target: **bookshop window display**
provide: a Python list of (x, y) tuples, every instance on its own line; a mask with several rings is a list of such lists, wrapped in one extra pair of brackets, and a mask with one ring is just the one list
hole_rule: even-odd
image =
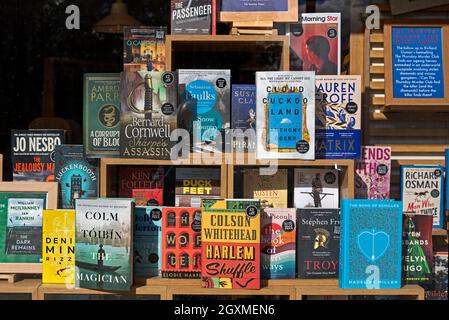
[[(399, 1), (379, 1), (375, 7), (379, 10), (377, 36), (367, 30), (371, 1), (243, 0), (97, 1), (94, 5), (83, 1), (38, 0), (26, 5), (8, 1), (1, 5), (8, 12), (19, 11), (37, 18), (22, 23), (22, 47), (12, 37), (1, 39), (4, 49), (0, 63), (10, 81), (4, 84), (0, 152), (0, 264), (0, 299), (142, 299), (179, 300), (243, 298), (304, 300), (355, 299), (447, 299), (447, 211), (449, 207), (449, 145), (423, 146), (415, 135), (406, 135), (414, 129), (403, 124), (381, 136), (411, 140), (417, 151), (371, 139), (373, 117), (396, 122), (395, 114), (406, 114), (409, 106), (422, 114), (431, 103), (438, 116), (448, 120), (447, 23), (424, 22), (428, 7), (405, 8)], [(373, 113), (372, 90), (381, 90), (385, 104)], [(414, 22), (395, 17), (396, 12), (414, 10)], [(5, 28), (17, 37), (17, 21), (9, 17)], [(420, 70), (407, 77), (409, 65), (419, 62)], [(383, 81), (370, 81), (372, 72), (384, 75)], [(38, 85), (24, 85), (23, 77)], [(371, 59), (380, 59), (373, 65), (365, 65)], [(437, 131), (449, 142), (449, 134)]]

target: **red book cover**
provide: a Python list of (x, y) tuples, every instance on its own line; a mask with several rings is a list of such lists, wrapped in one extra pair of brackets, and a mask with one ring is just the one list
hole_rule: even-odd
[(184, 208), (166, 207), (162, 209), (162, 278), (200, 278), (201, 272), (201, 208)]
[(143, 189), (152, 190), (151, 192), (155, 193), (159, 192), (163, 195), (164, 181), (164, 168), (133, 167), (119, 167), (119, 176), (118, 197), (123, 198), (133, 198), (133, 189)]
[(162, 206), (163, 202), (163, 190), (161, 189), (132, 189), (132, 196), (135, 200), (135, 205), (138, 206)]

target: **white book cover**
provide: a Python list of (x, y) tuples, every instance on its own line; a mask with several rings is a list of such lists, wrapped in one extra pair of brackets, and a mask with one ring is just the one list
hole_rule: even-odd
[(290, 159), (315, 160), (315, 72), (289, 71), (291, 72), (256, 72), (257, 102), (257, 122), (256, 129), (257, 141), (256, 158), (261, 159)]
[(313, 168), (300, 168), (294, 170), (294, 202), (295, 208), (339, 208), (339, 186), (338, 171), (335, 169)]

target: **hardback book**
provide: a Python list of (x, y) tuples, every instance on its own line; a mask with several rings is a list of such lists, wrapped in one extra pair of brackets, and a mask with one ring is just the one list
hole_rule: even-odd
[(445, 191), (445, 210), (449, 210), (449, 149), (446, 149), (445, 152), (445, 174), (446, 178)]
[(339, 272), (339, 288), (350, 289), (401, 289), (402, 232), (402, 205), (400, 201), (384, 200), (365, 200), (342, 199), (341, 218)]
[(145, 71), (166, 71), (166, 51), (165, 42), (167, 31), (167, 27), (130, 26), (123, 27), (124, 41), (124, 72)]
[(86, 159), (84, 155), (84, 145), (58, 145), (55, 149), (55, 179), (59, 185), (59, 207), (63, 209), (75, 209), (75, 199), (83, 199), (96, 198), (98, 195), (98, 183), (99, 178), (98, 171), (98, 159)]
[(296, 277), (296, 209), (278, 208), (266, 208), (261, 210), (261, 273), (260, 275), (262, 279), (288, 279)]
[(200, 278), (201, 274), (201, 236), (202, 214), (201, 208), (163, 207), (162, 212), (162, 278)]
[(54, 181), (55, 163), (55, 146), (65, 143), (65, 132), (62, 130), (32, 129), (30, 130), (11, 130), (11, 157), (13, 177), (13, 181), (25, 181), (48, 182)]
[[(234, 84), (232, 87), (231, 124), (231, 129), (233, 129), (233, 149), (237, 152), (255, 152), (256, 148), (256, 86), (248, 84)], [(241, 132), (236, 130), (241, 130)]]
[(403, 230), (403, 282), (409, 284), (429, 285), (432, 281), (433, 265), (433, 253), (432, 230), (432, 222), (433, 220), (431, 215), (419, 215), (404, 213)]
[(144, 279), (161, 275), (162, 259), (162, 207), (148, 206), (137, 207), (135, 209), (134, 249), (134, 277), (140, 279)]
[(288, 193), (287, 189), (288, 185), (288, 169), (278, 169), (274, 175), (262, 175), (259, 173), (259, 169), (244, 169), (243, 184), (244, 198), (251, 199), (251, 198), (260, 200), (262, 208), (288, 208), (288, 203), (287, 201)]
[(129, 291), (133, 283), (133, 247), (134, 205), (132, 199), (77, 199), (76, 204), (75, 277), (75, 284), (77, 288), (85, 288), (97, 290)]
[(446, 251), (444, 252), (435, 252), (433, 257), (434, 257), (433, 281), (431, 286), (427, 288), (426, 293), (426, 300), (446, 300), (447, 302), (448, 296), (448, 252)]
[(189, 34), (216, 35), (216, 0), (171, 0), (171, 35), (180, 34)]
[(119, 157), (120, 141), (120, 74), (84, 74), (83, 126), (83, 141), (85, 148), (85, 153), (86, 157), (98, 158), (107, 157)]
[(440, 166), (401, 166), (401, 190), (403, 206), (403, 212), (428, 215), (433, 215), (433, 227), (438, 228), (443, 228), (443, 212), (444, 178), (444, 167)]
[(257, 108), (256, 133), (257, 139), (256, 158), (261, 159), (294, 159), (311, 160), (315, 159), (315, 74), (311, 72), (256, 72), (257, 100)]
[(193, 151), (200, 152), (223, 152), (222, 137), (225, 129), (230, 129), (230, 113), (231, 74), (230, 70), (189, 70), (183, 69), (178, 71), (179, 78), (178, 101), (179, 105), (178, 112), (178, 127), (188, 131), (191, 138)]
[(153, 195), (157, 195), (163, 197), (162, 198), (151, 197), (160, 200), (159, 206), (163, 204), (163, 200), (164, 180), (165, 176), (163, 167), (153, 168), (149, 167), (129, 166), (127, 167), (119, 167), (118, 174), (118, 197), (123, 198), (132, 198), (136, 196), (135, 191), (133, 196), (133, 190), (148, 190), (144, 192), (148, 192), (150, 190)]
[(256, 200), (237, 199), (221, 200), (207, 199), (202, 201), (202, 227), (201, 231), (202, 249), (202, 262), (201, 275), (203, 288), (240, 289), (260, 289), (260, 225), (261, 221), (260, 206), (260, 201)]
[(120, 143), (120, 156), (124, 158), (171, 159), (171, 151), (176, 142), (171, 140), (171, 134), (177, 127), (177, 80), (176, 73), (168, 72), (154, 72), (141, 71), (137, 72), (122, 72), (121, 89)]
[(133, 199), (134, 197), (136, 206), (161, 206), (163, 203), (163, 189), (132, 189), (132, 197)]
[(31, 192), (0, 192), (0, 263), (37, 263), (42, 262), (42, 221), (43, 211), (46, 207), (47, 197), (47, 193)]
[(339, 266), (340, 240), (340, 214), (339, 209), (306, 208), (297, 210), (298, 220), (298, 238), (297, 242), (298, 254), (297, 260), (298, 272), (298, 278), (307, 279), (319, 279), (338, 278)]
[(180, 207), (201, 207), (201, 199), (216, 199), (220, 197), (221, 191), (221, 187), (220, 168), (176, 168), (175, 197), (175, 206)]
[(336, 169), (316, 168), (296, 168), (294, 171), (294, 202), (295, 208), (306, 208), (310, 207), (321, 208), (339, 208), (339, 185), (338, 172)]
[(287, 32), (290, 36), (290, 70), (301, 71), (315, 71), (317, 75), (339, 75), (341, 71), (341, 59), (340, 55), (341, 49), (341, 14), (336, 12), (334, 13), (301, 13), (298, 24), (290, 24)]
[(336, 76), (330, 75), (322, 75), (316, 77), (316, 148), (315, 157), (318, 159), (360, 159), (361, 153), (361, 116), (362, 112), (361, 95), (361, 76), (357, 75)]
[(42, 284), (74, 284), (75, 280), (75, 210), (44, 210), (43, 213), (42, 239), (43, 243), (42, 258)]
[(390, 197), (391, 158), (391, 147), (384, 147), (364, 146), (362, 149), (362, 156), (360, 160), (355, 160), (355, 199), (389, 199)]

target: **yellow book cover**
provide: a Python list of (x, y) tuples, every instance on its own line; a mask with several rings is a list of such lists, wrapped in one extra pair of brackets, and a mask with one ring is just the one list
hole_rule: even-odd
[(74, 284), (75, 266), (75, 210), (43, 210), (43, 226), (42, 265), (43, 269), (42, 282), (45, 284)]
[(244, 171), (244, 193), (243, 197), (248, 198), (257, 199), (261, 201), (262, 208), (288, 208), (287, 200), (288, 194), (287, 190), (288, 178), (288, 174), (287, 169), (280, 169), (273, 175), (260, 175), (259, 169), (249, 169)]

